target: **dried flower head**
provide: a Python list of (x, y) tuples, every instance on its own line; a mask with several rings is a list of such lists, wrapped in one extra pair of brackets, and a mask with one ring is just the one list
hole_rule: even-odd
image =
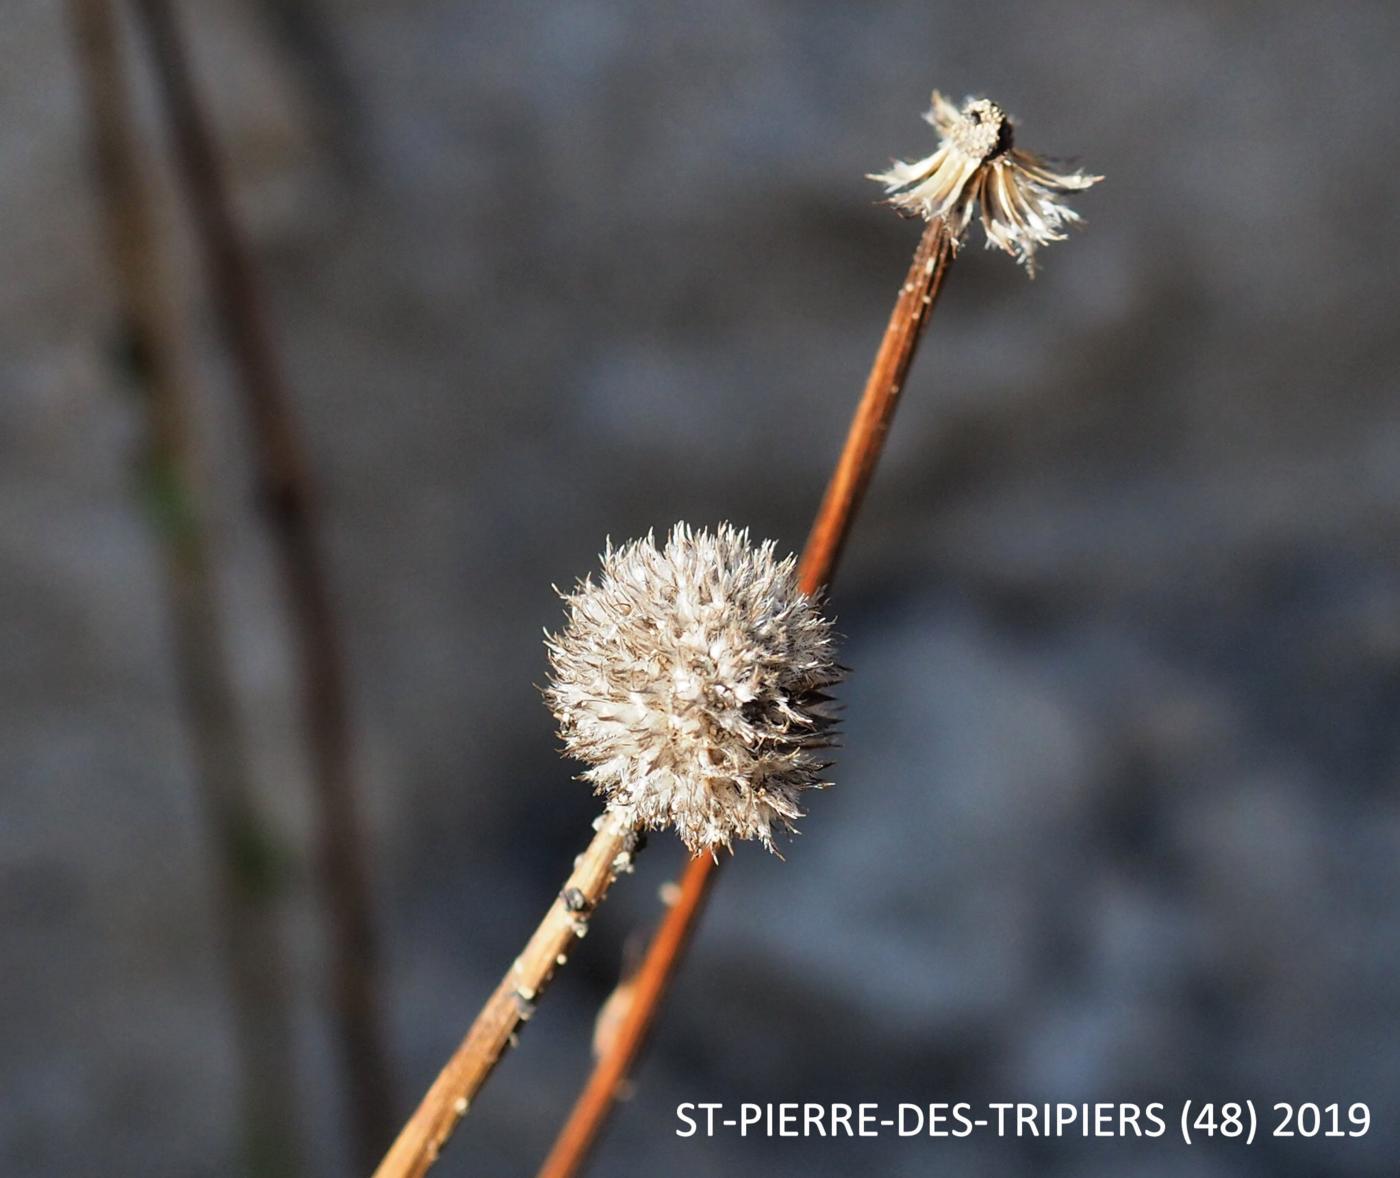
[(778, 560), (771, 541), (752, 547), (747, 533), (722, 524), (712, 533), (677, 523), (659, 550), (652, 536), (605, 552), (599, 582), (586, 579), (564, 597), (569, 614), (562, 632), (547, 639), (553, 676), (546, 693), (568, 753), (592, 766), (581, 776), (608, 799), (608, 807), (644, 828), (673, 825), (692, 854), (731, 845), (732, 839), (758, 838), (772, 851), (775, 824), (792, 829), (803, 790), (823, 787), (820, 751), (831, 744), (828, 688), (838, 680), (831, 624), (798, 588), (794, 557)]
[(889, 171), (868, 177), (884, 184), (891, 204), (929, 219), (945, 217), (955, 243), (961, 240), (978, 205), (988, 247), (997, 246), (1012, 255), (1033, 275), (1036, 248), (1065, 238), (1060, 226), (1081, 218), (1057, 197), (1065, 193), (1086, 189), (1103, 178), (1078, 172), (1057, 174), (1040, 158), (1013, 146), (1013, 122), (997, 105), (986, 99), (968, 99), (960, 111), (939, 92), (933, 91), (931, 108), (924, 116), (937, 130), (942, 140), (934, 154), (915, 162), (894, 161)]

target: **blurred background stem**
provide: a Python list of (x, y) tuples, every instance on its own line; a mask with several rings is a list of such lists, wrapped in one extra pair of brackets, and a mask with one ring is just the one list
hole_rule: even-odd
[(326, 145), (341, 176), (352, 181), (362, 173), (368, 148), (361, 100), (335, 34), (334, 27), (317, 0), (258, 0), (256, 7), (300, 88), (319, 140)]
[(192, 361), (170, 286), (133, 121), (121, 56), (119, 24), (111, 0), (68, 0), (86, 105), (102, 220), (121, 321), (122, 352), (141, 395), (147, 421), (141, 492), (164, 557), (177, 685), (214, 851), (215, 911), (221, 937), (235, 1029), (242, 1107), (240, 1131), (247, 1174), (289, 1176), (301, 1173), (300, 1112), (293, 1065), (292, 1015), (285, 950), (279, 924), (280, 893), (275, 842), (255, 798), (225, 643), (201, 484), (201, 465), (192, 425)]
[(233, 210), (218, 150), (207, 122), (172, 6), (162, 0), (134, 0), (134, 8), (149, 44), (178, 173), (195, 224), (218, 317), (237, 375), (258, 464), (259, 498), (271, 535), (299, 658), (303, 719), (315, 798), (320, 884), (329, 917), (333, 998), (356, 1168), (367, 1173), (392, 1139), (395, 1118), (387, 1047), (382, 1026), (380, 967), (369, 874), (357, 798), (344, 655), (320, 540), (312, 478), (250, 255)]

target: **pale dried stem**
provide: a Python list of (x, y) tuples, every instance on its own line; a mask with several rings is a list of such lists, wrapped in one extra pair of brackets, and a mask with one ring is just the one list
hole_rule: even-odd
[[(870, 373), (839, 460), (810, 533), (798, 568), (802, 591), (813, 594), (829, 584), (856, 513), (873, 474), (918, 343), (940, 291), (955, 245), (942, 218), (936, 218), (926, 225)], [(680, 893), (651, 942), (636, 979), (632, 1001), (606, 1051), (600, 1056), (573, 1110), (539, 1171), (539, 1178), (569, 1178), (580, 1170), (595, 1142), (649, 1030), (700, 916), (719, 863), (708, 855), (691, 860), (682, 879)]]
[(575, 860), (573, 871), (528, 942), (476, 1018), (474, 1023), (375, 1172), (375, 1178), (417, 1178), (428, 1170), (507, 1048), (513, 1044), (519, 1025), (530, 1017), (535, 1005), (557, 968), (564, 964), (575, 942), (586, 933), (590, 917), (618, 874), (630, 871), (639, 836), (635, 830), (608, 812), (599, 819), (595, 836), (584, 853)]

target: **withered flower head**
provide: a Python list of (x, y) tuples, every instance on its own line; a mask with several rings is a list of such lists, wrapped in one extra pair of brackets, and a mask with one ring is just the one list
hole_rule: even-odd
[(777, 559), (772, 541), (751, 547), (747, 533), (722, 523), (713, 533), (677, 523), (659, 550), (652, 536), (604, 552), (602, 574), (596, 585), (589, 577), (564, 596), (568, 615), (563, 631), (546, 639), (553, 675), (546, 693), (568, 753), (591, 766), (582, 776), (607, 798), (608, 808), (644, 828), (673, 825), (692, 854), (730, 846), (733, 839), (757, 838), (773, 851), (773, 826), (793, 827), (803, 790), (823, 787), (821, 751), (830, 745), (832, 722), (826, 690), (838, 680), (831, 623), (798, 588), (794, 558)]
[(1013, 123), (1001, 108), (987, 99), (968, 99), (960, 111), (939, 92), (933, 91), (931, 108), (923, 117), (938, 130), (941, 140), (934, 154), (915, 162), (894, 161), (889, 171), (868, 177), (885, 185), (890, 204), (928, 219), (945, 217), (955, 243), (961, 240), (978, 205), (988, 247), (997, 246), (1016, 258), (1033, 275), (1036, 248), (1065, 238), (1061, 226), (1081, 218), (1058, 198), (1061, 194), (1086, 189), (1101, 180), (1100, 176), (1052, 171), (1042, 159), (1013, 145)]

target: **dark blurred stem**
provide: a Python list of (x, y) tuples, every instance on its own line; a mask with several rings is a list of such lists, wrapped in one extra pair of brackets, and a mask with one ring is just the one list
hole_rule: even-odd
[(316, 798), (321, 886), (330, 917), (334, 1000), (358, 1169), (368, 1172), (392, 1137), (394, 1113), (387, 1054), (381, 1026), (379, 961), (372, 916), (372, 899), (353, 777), (350, 722), (342, 650), (318, 537), (311, 477), (248, 251), (235, 218), (214, 140), (204, 116), (171, 6), (166, 0), (134, 0), (134, 7), (148, 40), (170, 129), (177, 168), (195, 222), (217, 311), (240, 381), (259, 468), (260, 496), (272, 536), (299, 651), (304, 720)]
[[(926, 225), (878, 351), (836, 467), (811, 530), (798, 568), (802, 590), (812, 595), (829, 585), (854, 519), (872, 477), (921, 335), (940, 291), (955, 246), (943, 221), (937, 218)], [(653, 938), (634, 982), (632, 1001), (607, 1049), (601, 1054), (570, 1115), (539, 1172), (539, 1178), (567, 1178), (579, 1172), (596, 1141), (650, 1029), (708, 897), (720, 861), (707, 855), (693, 858), (681, 880), (680, 894)]]
[(339, 46), (334, 29), (318, 0), (258, 0), (257, 6), (287, 60), (308, 103), (319, 138), (325, 142), (344, 178), (353, 178), (362, 170), (365, 141), (360, 98)]
[(125, 342), (147, 409), (145, 497), (164, 552), (179, 695), (190, 737), (215, 853), (216, 912), (224, 947), (241, 1073), (244, 1173), (293, 1176), (301, 1171), (297, 1092), (292, 1064), (292, 1022), (269, 836), (257, 812), (220, 619), (203, 509), (198, 458), (190, 423), (190, 362), (170, 289), (166, 283), (153, 213), (132, 124), (112, 0), (68, 0), (84, 88), (105, 233), (123, 321)]

